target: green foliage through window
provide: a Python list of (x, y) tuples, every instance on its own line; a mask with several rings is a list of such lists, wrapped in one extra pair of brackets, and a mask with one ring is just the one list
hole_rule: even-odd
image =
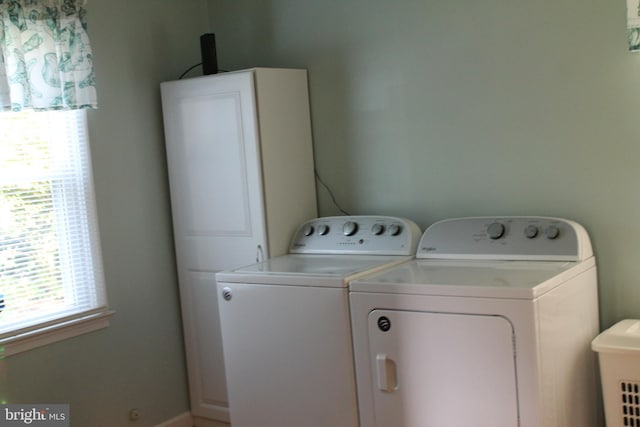
[(51, 112), (0, 113), (0, 298), (4, 300), (4, 308), (0, 313), (0, 336), (53, 319), (75, 315), (104, 305), (101, 271), (93, 206), (85, 127), (85, 113), (81, 111), (59, 111)]

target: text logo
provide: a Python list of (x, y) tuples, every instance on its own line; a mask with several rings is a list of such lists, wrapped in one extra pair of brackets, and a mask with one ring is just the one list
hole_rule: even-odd
[(68, 404), (5, 404), (0, 406), (0, 427), (28, 426), (43, 427), (70, 427), (70, 413)]

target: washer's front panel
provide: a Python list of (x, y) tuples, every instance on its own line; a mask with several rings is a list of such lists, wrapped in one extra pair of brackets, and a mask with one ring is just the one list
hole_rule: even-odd
[(321, 288), (309, 286), (275, 286), (218, 282), (220, 316), (222, 324), (229, 326), (222, 329), (229, 398), (232, 426), (237, 427), (316, 427), (320, 426), (353, 427), (358, 425), (351, 338), (348, 325), (349, 311), (345, 288)]
[(376, 427), (458, 427), (463, 426), (486, 427), (518, 427), (518, 406), (513, 326), (507, 319), (501, 316), (391, 310), (372, 310), (368, 317), (369, 359), (371, 369)]

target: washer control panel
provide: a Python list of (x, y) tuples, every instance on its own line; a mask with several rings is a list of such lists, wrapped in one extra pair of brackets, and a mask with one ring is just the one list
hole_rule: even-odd
[(290, 248), (289, 253), (326, 254), (411, 255), (415, 255), (416, 248), (421, 235), (420, 229), (414, 222), (404, 218), (381, 216), (333, 216), (313, 219), (301, 225), (295, 233)]
[(422, 236), (417, 253), (417, 258), (524, 260), (549, 260), (576, 261), (585, 259), (593, 255), (590, 241), (587, 232), (581, 225), (567, 219), (544, 217), (478, 217), (450, 219), (438, 222), (429, 227)]

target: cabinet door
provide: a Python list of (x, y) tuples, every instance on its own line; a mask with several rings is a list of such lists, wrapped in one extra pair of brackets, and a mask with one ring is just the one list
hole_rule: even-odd
[(193, 415), (217, 420), (228, 421), (228, 403), (223, 352), (221, 346), (221, 334), (219, 317), (217, 309), (217, 293), (215, 277), (215, 273), (203, 273), (187, 271), (186, 278), (181, 285), (181, 297), (184, 308), (188, 305), (188, 309), (183, 309), (183, 320), (187, 363), (192, 411)]
[(518, 427), (518, 407), (513, 330), (509, 321), (503, 317), (497, 316), (382, 310), (374, 310), (369, 314), (368, 325), (374, 392), (376, 427)]
[[(162, 98), (176, 250), (188, 361), (193, 414), (218, 419), (227, 419), (227, 397), (214, 280), (203, 280), (203, 274), (234, 268), (252, 263), (267, 250), (263, 210), (262, 187), (253, 74), (247, 72), (204, 77), (162, 84)], [(201, 323), (204, 319), (210, 319), (208, 332)], [(206, 305), (199, 299), (205, 297)]]
[(173, 215), (180, 260), (191, 269), (209, 271), (228, 269), (255, 262), (258, 244), (265, 250), (265, 241), (260, 154), (256, 117), (253, 73), (247, 72), (200, 78), (163, 84), (163, 106)]

